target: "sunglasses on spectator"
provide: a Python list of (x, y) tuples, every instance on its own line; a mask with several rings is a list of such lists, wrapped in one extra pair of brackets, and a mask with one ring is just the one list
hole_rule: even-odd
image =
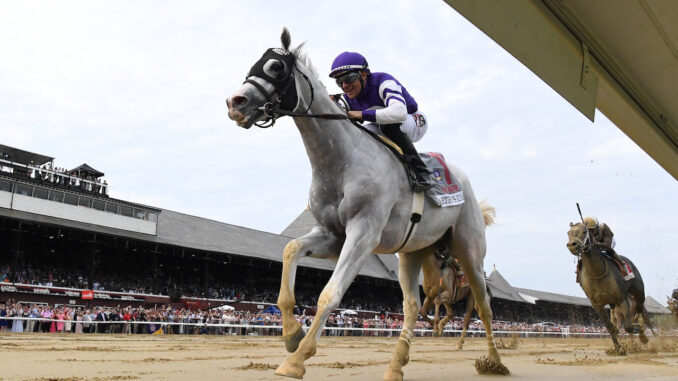
[(357, 72), (352, 72), (347, 74), (346, 74), (336, 78), (336, 82), (339, 87), (342, 87), (343, 84), (350, 84), (359, 79), (361, 73)]

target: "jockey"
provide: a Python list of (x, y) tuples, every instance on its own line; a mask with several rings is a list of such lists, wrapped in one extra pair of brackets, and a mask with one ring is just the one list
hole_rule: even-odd
[(632, 278), (628, 271), (626, 262), (621, 259), (614, 249), (616, 243), (613, 237), (614, 235), (608, 225), (604, 223), (600, 223), (596, 217), (585, 217), (584, 223), (593, 239), (594, 245), (601, 248), (611, 255), (616, 262), (620, 265), (622, 276), (627, 280)]
[(428, 126), (427, 121), (423, 114), (419, 112), (417, 103), (400, 82), (388, 73), (371, 72), (365, 59), (361, 54), (352, 52), (343, 52), (336, 57), (332, 64), (329, 76), (335, 78), (344, 93), (339, 96), (331, 96), (341, 107), (346, 109), (350, 119), (361, 120), (368, 122), (364, 127), (375, 133), (385, 135), (402, 149), (405, 162), (416, 175), (413, 185), (414, 192), (430, 189), (433, 185), (430, 177), (430, 173), (422, 161), (412, 143), (421, 139), (425, 133)]

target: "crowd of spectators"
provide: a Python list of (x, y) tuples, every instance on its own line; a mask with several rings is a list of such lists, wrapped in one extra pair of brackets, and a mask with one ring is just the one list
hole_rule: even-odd
[(9, 162), (7, 163), (0, 163), (2, 171), (11, 173), (18, 176), (24, 176), (30, 178), (39, 182), (50, 183), (50, 185), (64, 187), (81, 189), (80, 190), (104, 195), (108, 195), (108, 184), (106, 180), (96, 176), (95, 174), (81, 171), (79, 172), (60, 167), (55, 167), (52, 161), (41, 166), (35, 165), (32, 161), (27, 165), (23, 165)]
[[(254, 302), (271, 303), (278, 302), (277, 281), (267, 283), (262, 281), (252, 287), (246, 288), (236, 279), (231, 282), (211, 280), (206, 288), (202, 286), (199, 278), (187, 274), (181, 280), (173, 276), (167, 276), (161, 267), (142, 273), (136, 273), (132, 271), (117, 273), (109, 271), (96, 273), (90, 286), (88, 272), (83, 268), (51, 266), (43, 267), (36, 263), (26, 262), (14, 272), (14, 278), (10, 282), (32, 285), (81, 289), (91, 289), (97, 291), (111, 291), (137, 294), (168, 295), (179, 294), (184, 296), (227, 300), (234, 301), (247, 299)], [(351, 288), (343, 298), (340, 308), (371, 311), (388, 311), (402, 313), (402, 297), (395, 292), (393, 296), (386, 295), (372, 300), (372, 294), (367, 295), (359, 290)], [(297, 304), (305, 306), (316, 306), (322, 284), (312, 288), (298, 287), (296, 295)], [(4, 281), (9, 283), (9, 264), (1, 267), (5, 273)]]
[[(158, 268), (143, 276), (132, 272), (124, 274), (117, 274), (110, 272), (96, 273), (90, 286), (86, 269), (81, 269), (50, 266), (45, 268), (29, 262), (14, 272), (14, 279), (10, 282), (17, 283), (50, 287), (59, 287), (79, 289), (91, 289), (95, 291), (111, 291), (135, 294), (170, 295), (175, 292), (185, 296), (230, 300), (241, 300), (245, 298), (245, 291), (241, 286), (217, 281), (213, 282), (206, 288), (199, 286), (199, 280), (187, 276), (183, 283), (171, 277), (165, 277), (162, 273), (162, 269)], [(4, 265), (0, 271), (2, 280), (9, 283), (9, 265)], [(254, 300), (261, 302), (270, 302), (268, 295), (262, 292), (262, 300)]]
[[(155, 308), (145, 308), (119, 307), (111, 308), (37, 304), (22, 304), (9, 299), (6, 303), (0, 303), (0, 332), (96, 333), (111, 333), (144, 334), (153, 333), (162, 328), (164, 334), (216, 334), (239, 335), (280, 335), (281, 315), (274, 313), (225, 310), (217, 308), (203, 311), (166, 305)], [(326, 324), (325, 335), (334, 336), (396, 336), (402, 327), (403, 321), (397, 317), (384, 315), (365, 318), (339, 314), (331, 314)], [(508, 322), (494, 321), (493, 330), (499, 333), (522, 333), (557, 334), (562, 333), (599, 335), (606, 332), (602, 326), (563, 325), (551, 323), (530, 324), (518, 322)], [(430, 335), (428, 323), (419, 319), (415, 326), (415, 336)], [(469, 336), (482, 334), (484, 329), (480, 321), (472, 321), (469, 327)], [(309, 327), (315, 317), (302, 314), (294, 316), (300, 324)], [(453, 319), (447, 324), (446, 329), (459, 331), (463, 328), (461, 319)]]

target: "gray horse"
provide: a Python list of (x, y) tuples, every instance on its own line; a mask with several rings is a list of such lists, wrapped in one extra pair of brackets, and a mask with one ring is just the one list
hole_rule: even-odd
[[(623, 353), (618, 342), (619, 326), (623, 326), (632, 340), (633, 336), (633, 319), (642, 316), (639, 335), (641, 342), (648, 343), (645, 333), (646, 326), (653, 330), (644, 305), (645, 299), (643, 280), (636, 266), (626, 257), (621, 257), (631, 268), (636, 277), (625, 282), (618, 266), (614, 261), (603, 254), (601, 249), (591, 244), (591, 237), (588, 233), (587, 229), (582, 223), (570, 224), (567, 247), (571, 253), (581, 257), (580, 282), (581, 287), (589, 299), (594, 309), (601, 318), (610, 334), (617, 353)], [(604, 310), (605, 305), (609, 305), (617, 324), (612, 324), (610, 317)]]
[[(302, 378), (305, 372), (304, 361), (316, 354), (316, 346), (328, 316), (337, 306), (371, 253), (394, 253), (401, 244), (412, 214), (413, 194), (403, 165), (391, 151), (341, 116), (337, 119), (328, 119), (341, 114), (340, 108), (331, 101), (315, 70), (299, 47), (290, 50), (290, 33), (284, 28), (281, 38), (283, 47), (270, 49), (252, 67), (243, 86), (227, 99), (228, 114), (240, 127), (265, 126), (283, 114), (293, 116), (309, 157), (312, 169), (312, 180), (309, 197), (311, 212), (318, 223), (309, 233), (288, 243), (283, 252), (283, 269), (278, 303), (283, 319), (283, 337), (288, 351), (293, 353), (275, 370), (277, 375)], [(391, 362), (384, 376), (384, 380), (403, 380), (402, 368), (409, 360), (410, 341), (416, 320), (419, 306), (418, 282), (422, 261), (433, 253), (433, 245), (449, 228), (454, 232), (446, 243), (467, 272), (487, 334), (489, 358), (502, 366), (492, 334), (492, 314), (485, 288), (483, 261), (486, 250), (484, 219), (468, 178), (456, 167), (450, 166), (452, 173), (461, 181), (465, 203), (452, 207), (439, 208), (427, 200), (416, 233), (399, 252), (399, 280), (403, 293), (404, 324)], [(330, 258), (337, 261), (334, 272), (319, 297), (316, 316), (306, 335), (293, 315), (295, 278), (298, 262), (301, 257)]]

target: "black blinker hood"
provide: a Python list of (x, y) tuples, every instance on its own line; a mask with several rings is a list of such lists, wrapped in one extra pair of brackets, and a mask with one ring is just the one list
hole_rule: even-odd
[[(285, 50), (278, 48), (269, 48), (257, 62), (252, 66), (247, 75), (247, 78), (254, 76), (264, 79), (274, 86), (277, 94), (281, 101), (280, 108), (284, 110), (291, 111), (296, 107), (297, 101), (297, 96), (296, 87), (294, 84), (294, 74), (295, 56)], [(285, 75), (279, 79), (273, 78), (264, 72), (263, 68), (265, 64), (269, 59), (277, 59), (281, 61), (285, 64)], [(270, 103), (272, 94), (265, 94)]]

